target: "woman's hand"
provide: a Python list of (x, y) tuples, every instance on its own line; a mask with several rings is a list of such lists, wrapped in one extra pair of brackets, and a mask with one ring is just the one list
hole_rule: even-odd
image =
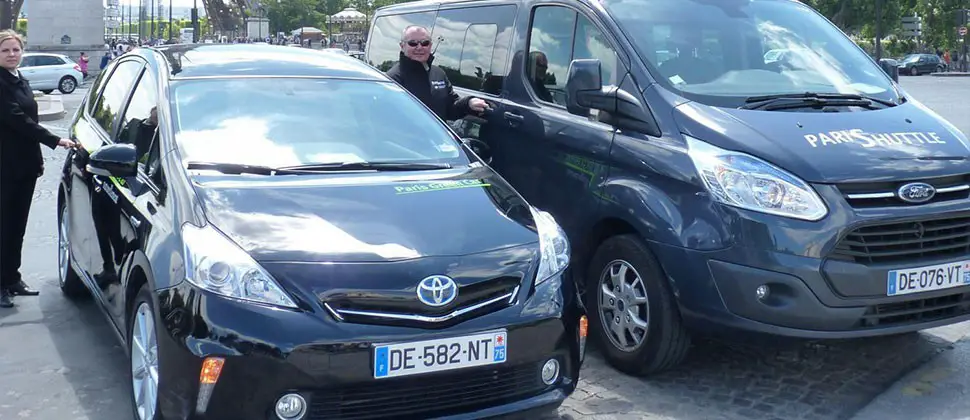
[(58, 145), (60, 147), (64, 147), (62, 148), (69, 149), (75, 148), (79, 145), (70, 139), (63, 138), (59, 140)]

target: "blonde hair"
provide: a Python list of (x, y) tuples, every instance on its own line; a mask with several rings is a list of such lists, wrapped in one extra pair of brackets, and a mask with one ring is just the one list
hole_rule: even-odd
[(17, 40), (22, 50), (25, 45), (23, 39), (20, 34), (12, 30), (4, 30), (0, 32), (0, 44), (10, 39), (14, 39)]

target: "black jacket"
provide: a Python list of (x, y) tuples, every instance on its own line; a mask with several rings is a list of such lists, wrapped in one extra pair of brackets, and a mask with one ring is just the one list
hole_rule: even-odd
[(410, 92), (419, 99), (443, 120), (447, 121), (460, 119), (467, 115), (470, 111), (468, 104), (470, 97), (460, 98), (458, 94), (454, 92), (453, 87), (444, 71), (438, 67), (433, 65), (434, 56), (429, 57), (427, 71), (422, 64), (407, 57), (401, 51), (399, 61), (386, 74)]
[(15, 76), (5, 69), (0, 69), (0, 175), (5, 176), (37, 176), (42, 173), (43, 161), (40, 144), (46, 145), (52, 149), (56, 148), (60, 137), (52, 133), (38, 123), (38, 106), (28, 81), (21, 77)]

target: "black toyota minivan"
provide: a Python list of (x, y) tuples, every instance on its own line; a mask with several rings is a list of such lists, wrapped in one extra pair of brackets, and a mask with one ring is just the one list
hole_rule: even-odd
[(567, 238), (550, 215), (529, 205), (467, 145), (416, 98), (378, 71), (355, 58), (311, 50), (262, 45), (195, 44), (138, 49), (119, 58), (99, 75), (72, 122), (70, 135), (83, 146), (67, 156), (58, 193), (60, 286), (69, 296), (92, 294), (128, 350), (132, 403), (135, 419), (402, 419), (440, 417), (473, 418), (554, 410), (575, 390), (585, 341), (586, 321), (571, 282), (561, 281), (570, 256)]
[(965, 135), (903, 91), (884, 69), (819, 13), (797, 0), (460, 0), (408, 3), (379, 9), (373, 21), (366, 52), (369, 63), (383, 69), (397, 61), (401, 32), (407, 24), (430, 27), (435, 50), (433, 63), (443, 68), (461, 95), (477, 95), (492, 103), (493, 112), (452, 122), (463, 136), (480, 138), (492, 148), (492, 166), (532, 204), (549, 211), (561, 223), (573, 247), (571, 267), (589, 309), (591, 327), (611, 364), (628, 373), (646, 374), (674, 366), (685, 356), (691, 335), (718, 333), (739, 337), (849, 338), (903, 333), (970, 319), (970, 153)]

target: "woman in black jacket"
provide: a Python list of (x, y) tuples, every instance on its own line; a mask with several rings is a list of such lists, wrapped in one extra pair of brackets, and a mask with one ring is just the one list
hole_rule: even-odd
[(0, 308), (13, 307), (12, 297), (18, 295), (36, 296), (39, 292), (30, 289), (22, 280), (20, 272), (22, 248), (32, 198), (37, 179), (44, 171), (40, 143), (53, 149), (57, 147), (74, 148), (76, 143), (68, 139), (63, 139), (49, 131), (38, 123), (38, 106), (28, 81), (23, 78), (18, 70), (22, 57), (24, 45), (22, 38), (14, 31), (0, 31), (0, 89)]

